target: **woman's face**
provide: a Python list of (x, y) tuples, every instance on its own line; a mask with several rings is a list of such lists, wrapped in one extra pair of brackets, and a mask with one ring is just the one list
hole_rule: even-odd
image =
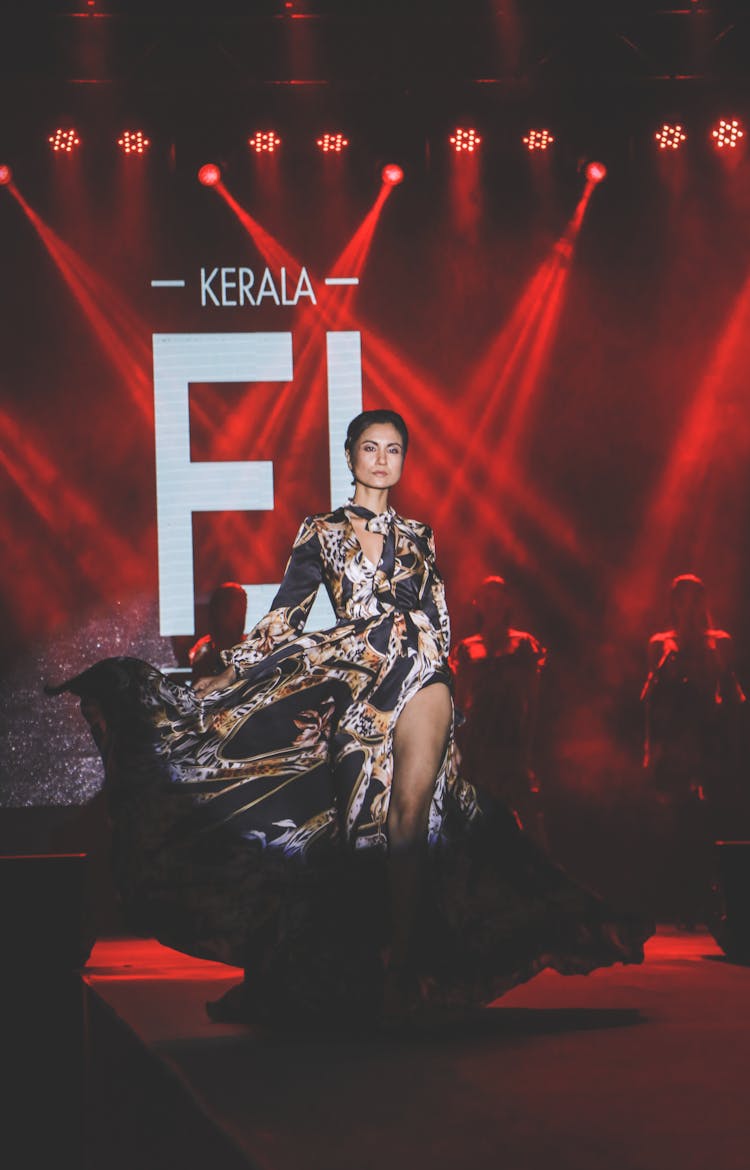
[(495, 583), (483, 583), (480, 587), (475, 603), (476, 610), (482, 621), (482, 629), (486, 632), (507, 627), (509, 623), (509, 603), (505, 588)]
[(705, 609), (705, 599), (701, 591), (695, 588), (683, 587), (675, 590), (672, 599), (672, 610), (676, 624), (695, 624), (700, 621), (704, 621)]
[(381, 490), (390, 488), (397, 484), (402, 474), (404, 455), (402, 438), (396, 427), (392, 423), (373, 424), (364, 430), (347, 455), (347, 460), (356, 482), (366, 487)]

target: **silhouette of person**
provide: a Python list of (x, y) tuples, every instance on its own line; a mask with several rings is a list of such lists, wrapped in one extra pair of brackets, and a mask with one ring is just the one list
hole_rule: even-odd
[(664, 816), (664, 858), (677, 889), (672, 893), (673, 913), (682, 926), (693, 927), (704, 918), (710, 879), (710, 845), (720, 811), (727, 803), (731, 787), (736, 779), (739, 728), (738, 711), (746, 699), (732, 666), (733, 648), (730, 633), (714, 627), (708, 609), (706, 588), (700, 577), (685, 573), (673, 579), (670, 592), (671, 628), (651, 635), (648, 647), (648, 674), (640, 694), (645, 709), (644, 766)]
[(220, 657), (220, 652), (243, 642), (247, 607), (247, 597), (242, 585), (229, 581), (221, 584), (212, 593), (209, 603), (209, 632), (198, 640), (190, 649), (188, 658), (191, 669), (191, 681), (220, 674), (226, 668)]
[(545, 832), (540, 790), (533, 766), (534, 736), (537, 716), (540, 676), (546, 660), (546, 650), (531, 633), (511, 627), (510, 601), (505, 580), (499, 576), (488, 576), (482, 582), (473, 604), (479, 628), (478, 632), (458, 642), (451, 651), (450, 662), (454, 678), (456, 705), (460, 713), (457, 740), (467, 773), (477, 785), (500, 799), (513, 809), (529, 833), (545, 844)]

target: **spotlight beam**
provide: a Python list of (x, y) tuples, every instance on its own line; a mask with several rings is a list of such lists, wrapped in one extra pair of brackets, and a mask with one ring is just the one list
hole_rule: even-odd
[[(744, 377), (747, 358), (747, 338), (750, 333), (750, 279), (749, 275), (736, 299), (732, 312), (676, 432), (664, 471), (655, 488), (630, 559), (629, 569), (624, 573), (614, 601), (620, 618), (631, 629), (637, 628), (659, 591), (675, 548), (689, 540), (691, 545), (707, 504), (703, 497), (707, 477), (715, 462), (714, 455), (726, 428), (722, 403)], [(732, 440), (744, 448), (743, 459), (747, 458), (750, 436), (742, 432)]]
[[(511, 317), (481, 363), (469, 389), (470, 399), (483, 402), (476, 424), (468, 437), (460, 467), (461, 475), (455, 479), (451, 490), (444, 494), (437, 516), (447, 515), (453, 503), (453, 494), (470, 467), (504, 467), (511, 482), (519, 477), (513, 472), (523, 428), (545, 364), (550, 355), (562, 307), (565, 283), (576, 240), (596, 182), (588, 180), (566, 229), (528, 284)], [(514, 384), (515, 394), (498, 443), (494, 439), (500, 419), (499, 412)], [(570, 524), (562, 530), (570, 534)], [(479, 495), (484, 494), (484, 487), (479, 487)], [(576, 541), (577, 552), (581, 545)]]
[[(368, 345), (362, 361), (367, 383), (372, 386), (379, 400), (402, 410), (405, 401), (413, 401), (416, 419), (413, 424), (417, 440), (424, 442), (436, 471), (459, 505), (468, 509), (488, 534), (488, 540), (502, 542), (504, 555), (520, 566), (541, 573), (541, 566), (492, 497), (477, 496), (473, 483), (457, 475), (453, 451), (476, 437), (476, 429), (470, 429), (459, 410), (436, 419), (430, 407), (439, 394), (368, 327)], [(342, 305), (340, 290), (321, 298), (315, 310), (305, 307), (301, 313), (298, 356), (295, 362), (295, 379), (312, 385), (323, 379), (325, 369), (316, 336), (322, 321), (326, 328), (363, 328), (351, 310), (351, 295), (345, 294)], [(519, 483), (515, 469), (505, 468), (494, 478), (493, 489), (497, 498), (508, 497), (562, 548), (580, 554), (580, 545), (570, 523), (525, 482)], [(296, 269), (300, 263), (243, 208), (222, 182), (216, 190), (244, 226), (268, 264)], [(351, 265), (364, 264), (378, 219), (391, 188), (385, 183), (361, 224), (335, 262), (331, 271), (357, 275)], [(572, 220), (552, 257), (557, 266), (548, 262), (534, 290), (536, 318), (543, 316), (544, 300), (540, 300), (540, 289), (551, 288), (558, 267), (565, 264), (570, 253), (563, 254), (566, 239), (571, 247), (575, 229), (581, 222), (582, 214)], [(572, 594), (568, 594), (561, 582), (551, 582), (557, 605), (577, 623), (585, 621), (585, 612)], [(289, 387), (284, 387), (263, 425), (263, 434), (270, 434), (287, 402)], [(253, 421), (248, 414), (247, 421), (237, 418), (237, 426), (250, 427)], [(519, 313), (519, 329), (527, 326)]]
[(144, 420), (153, 419), (153, 402), (150, 378), (151, 352), (146, 339), (148, 335), (144, 324), (120, 295), (44, 222), (15, 186), (11, 185), (8, 189), (21, 207), (40, 238), (70, 291), (78, 303), (102, 348), (120, 375), (134, 403)]

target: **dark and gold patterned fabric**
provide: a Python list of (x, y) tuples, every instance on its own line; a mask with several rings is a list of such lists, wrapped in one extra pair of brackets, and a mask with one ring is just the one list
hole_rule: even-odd
[[(252, 715), (259, 705), (267, 712), (271, 703), (279, 717), (288, 705), (293, 721), (284, 720), (285, 757), (275, 756), (271, 768), (294, 768), (298, 779), (314, 768), (321, 754), (331, 764), (336, 820), (344, 839), (356, 848), (386, 845), (385, 826), (392, 771), (392, 742), (395, 725), (403, 706), (422, 687), (436, 681), (449, 682), (448, 655), (450, 630), (442, 580), (436, 566), (433, 536), (428, 526), (400, 517), (391, 509), (369, 525), (384, 536), (382, 555), (376, 567), (365, 557), (345, 509), (306, 518), (299, 530), (274, 606), (242, 644), (223, 654), (224, 661), (235, 665), (242, 683), (272, 670), (272, 698), (267, 687), (248, 695), (249, 702), (230, 694), (209, 721), (224, 736), (221, 757), (240, 755), (244, 766), (254, 734)], [(460, 784), (451, 744), (438, 775), (430, 819), (430, 838), (440, 835), (446, 786)], [(302, 630), (320, 585), (326, 588), (338, 622), (334, 630), (304, 634)], [(305, 829), (301, 824), (302, 838), (284, 842), (286, 851), (304, 845)], [(309, 708), (301, 711), (294, 697), (315, 695)], [(320, 688), (331, 688), (321, 703)], [(466, 786), (465, 800), (474, 799)]]

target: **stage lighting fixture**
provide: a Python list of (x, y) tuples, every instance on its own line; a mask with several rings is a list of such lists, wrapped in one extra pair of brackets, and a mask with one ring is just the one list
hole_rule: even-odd
[(541, 129), (530, 129), (527, 134), (523, 139), (523, 143), (529, 152), (544, 151), (548, 149), (555, 141), (554, 137), (548, 129), (543, 128)]
[(201, 184), (207, 186), (213, 186), (219, 183), (221, 179), (221, 173), (220, 169), (217, 165), (208, 163), (202, 166), (198, 172), (198, 179)]
[(349, 140), (342, 134), (338, 132), (334, 134), (330, 133), (326, 133), (317, 139), (317, 145), (323, 153), (334, 153), (338, 154), (349, 145)]
[(682, 124), (675, 124), (663, 123), (659, 131), (655, 132), (655, 139), (657, 142), (660, 150), (678, 150), (687, 137)]
[(721, 119), (711, 133), (715, 146), (719, 149), (729, 148), (732, 149), (737, 147), (739, 140), (744, 137), (744, 131), (740, 123), (737, 119)]
[(394, 186), (402, 182), (404, 177), (404, 173), (401, 167), (396, 164), (388, 164), (383, 167), (381, 174), (382, 181), (389, 185)]
[(150, 141), (141, 130), (124, 130), (118, 141), (118, 145), (126, 155), (134, 154), (143, 155), (151, 145)]
[(48, 137), (48, 141), (53, 151), (57, 153), (70, 153), (79, 146), (81, 141), (76, 131), (71, 128), (57, 128), (53, 134)]
[(281, 145), (281, 140), (273, 130), (262, 131), (258, 130), (248, 138), (248, 144), (253, 151), (258, 154), (269, 153), (273, 153), (277, 147)]
[(0, 185), (7, 185), (11, 183), (12, 179), (12, 172), (10, 166), (2, 164), (4, 165), (0, 165)]
[(476, 151), (481, 143), (481, 137), (474, 128), (456, 128), (449, 140), (456, 154), (465, 152), (472, 153)]
[(596, 161), (592, 161), (586, 166), (585, 173), (586, 179), (590, 182), (595, 184), (604, 180), (607, 174), (607, 168), (603, 163)]

